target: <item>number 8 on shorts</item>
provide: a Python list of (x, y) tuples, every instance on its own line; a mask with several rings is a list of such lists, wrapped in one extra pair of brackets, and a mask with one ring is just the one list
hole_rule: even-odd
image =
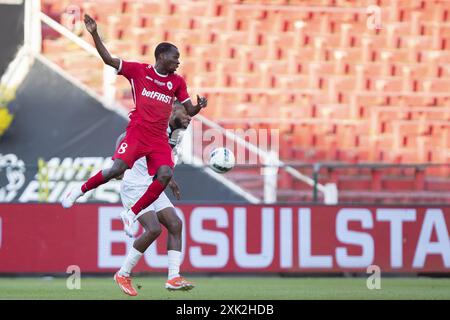
[(118, 150), (118, 153), (121, 154), (122, 154), (126, 152), (126, 148), (128, 147), (128, 144), (124, 142), (120, 145), (120, 146)]

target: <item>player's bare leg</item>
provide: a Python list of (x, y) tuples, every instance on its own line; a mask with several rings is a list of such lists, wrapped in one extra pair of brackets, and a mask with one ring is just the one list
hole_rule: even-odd
[(161, 233), (162, 229), (159, 221), (154, 211), (148, 211), (138, 218), (139, 223), (144, 227), (144, 231), (140, 237), (136, 239), (133, 245), (134, 248), (143, 253), (153, 242)]
[(183, 277), (179, 275), (181, 260), (182, 238), (182, 221), (177, 215), (173, 207), (169, 207), (157, 212), (158, 220), (167, 228), (168, 232), (167, 247), (169, 264), (168, 277), (165, 286), (168, 290), (190, 290), (194, 288), (194, 284)]
[(145, 251), (151, 244), (161, 233), (161, 227), (154, 211), (149, 211), (141, 215), (138, 220), (144, 228), (144, 231), (141, 236), (134, 241), (133, 246), (127, 256), (120, 270), (115, 274), (114, 279), (124, 293), (132, 296), (136, 296), (137, 292), (132, 284), (131, 272), (142, 256)]
[(157, 175), (156, 173), (157, 179), (158, 181), (166, 187), (172, 178), (173, 174), (173, 170), (170, 166), (164, 165), (157, 170)]
[(168, 232), (167, 246), (167, 250), (172, 250), (181, 251), (182, 247), (182, 221), (177, 215), (174, 208), (168, 207), (156, 213), (159, 221), (167, 228)]
[(120, 177), (128, 168), (128, 166), (123, 160), (116, 158), (113, 163), (111, 167), (100, 171), (89, 179), (86, 183), (83, 184), (81, 188), (76, 187), (71, 190), (63, 199), (61, 203), (64, 208), (70, 208), (74, 204), (77, 199), (83, 195), (88, 191), (92, 190), (114, 178)]

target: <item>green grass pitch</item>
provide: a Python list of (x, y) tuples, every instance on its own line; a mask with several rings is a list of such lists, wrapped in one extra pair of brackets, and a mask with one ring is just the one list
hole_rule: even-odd
[(381, 278), (381, 289), (369, 290), (366, 285), (366, 278), (316, 278), (294, 277), (285, 278), (279, 277), (203, 277), (193, 276), (188, 278), (196, 284), (196, 288), (188, 292), (169, 292), (164, 287), (165, 278), (153, 276), (135, 276), (134, 281), (135, 287), (140, 286), (138, 297), (130, 297), (122, 293), (111, 277), (81, 277), (81, 289), (67, 290), (66, 278), (10, 278), (0, 277), (0, 299), (100, 299), (140, 299), (163, 300), (247, 300), (251, 299), (258, 300), (302, 300), (317, 299), (321, 300), (330, 299), (417, 299), (450, 299), (450, 278)]

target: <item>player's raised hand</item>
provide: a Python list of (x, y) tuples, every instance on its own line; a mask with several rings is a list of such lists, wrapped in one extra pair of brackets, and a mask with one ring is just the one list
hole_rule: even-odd
[(172, 191), (173, 195), (175, 196), (177, 200), (180, 200), (181, 196), (180, 189), (174, 178), (172, 178), (169, 183), (169, 186)]
[(207, 98), (203, 97), (200, 97), (198, 94), (197, 97), (197, 103), (200, 108), (203, 108), (207, 106)]
[(97, 30), (97, 25), (94, 19), (92, 18), (87, 14), (85, 14), (84, 17), (84, 21), (86, 28), (87, 29), (90, 34), (91, 32), (91, 34)]

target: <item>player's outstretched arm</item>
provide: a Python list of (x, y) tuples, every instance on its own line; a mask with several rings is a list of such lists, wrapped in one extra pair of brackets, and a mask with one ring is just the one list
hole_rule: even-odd
[(197, 95), (197, 105), (194, 106), (191, 101), (191, 100), (186, 101), (183, 105), (185, 108), (190, 117), (194, 116), (199, 113), (201, 109), (207, 106), (207, 100), (205, 97), (201, 97)]
[(91, 35), (92, 35), (96, 48), (98, 52), (105, 64), (109, 65), (115, 69), (119, 69), (120, 64), (120, 60), (117, 58), (112, 57), (102, 42), (99, 35), (98, 34), (97, 29), (97, 25), (94, 19), (89, 16), (90, 15), (85, 14), (84, 17), (84, 21), (86, 28)]

